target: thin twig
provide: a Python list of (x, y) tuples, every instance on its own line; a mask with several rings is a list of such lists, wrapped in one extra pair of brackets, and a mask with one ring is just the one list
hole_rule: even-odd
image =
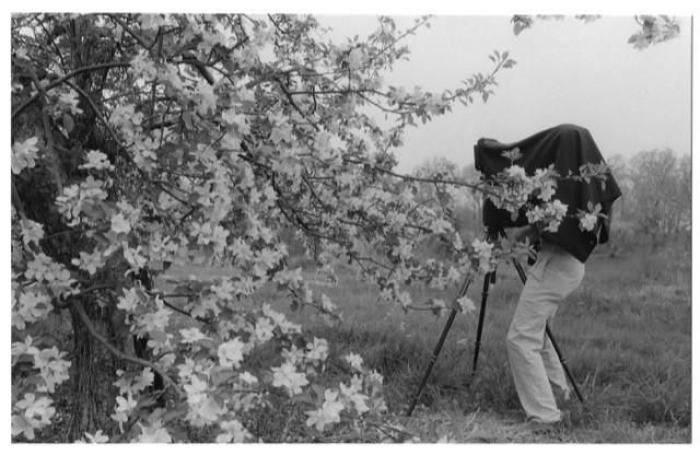
[(149, 50), (151, 49), (153, 45), (149, 45), (142, 37), (138, 35), (129, 28), (128, 25), (119, 18), (114, 14), (108, 14), (106, 15), (116, 22), (130, 35), (141, 45), (144, 49)]
[(210, 321), (204, 318), (199, 317), (195, 317), (190, 313), (180, 308), (161, 298), (161, 300), (165, 306), (177, 312), (207, 325), (211, 325)]
[(23, 202), (20, 197), (14, 182), (14, 178), (11, 178), (11, 201), (12, 205), (15, 209), (15, 211), (19, 214), (22, 219), (26, 219), (26, 216)]
[(379, 429), (383, 428), (402, 434), (413, 437), (417, 436), (416, 434), (403, 430), (391, 425), (385, 423), (381, 423), (368, 420), (364, 420), (363, 422), (371, 426), (373, 426)]

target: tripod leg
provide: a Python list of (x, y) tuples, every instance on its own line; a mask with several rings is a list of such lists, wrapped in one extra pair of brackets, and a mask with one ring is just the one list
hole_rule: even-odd
[(484, 281), (482, 289), (482, 296), (479, 315), (475, 345), (472, 368), (472, 380), (475, 375), (477, 367), (484, 321), (487, 301), (488, 297), (490, 284), (492, 285), (494, 273), (490, 272), (484, 277)]
[(419, 399), (421, 393), (426, 384), (430, 374), (440, 352), (450, 328), (455, 318), (457, 310), (453, 308), (451, 311), (442, 333), (434, 350), (418, 389), (412, 400), (406, 415), (410, 417)]
[(545, 328), (547, 336), (550, 340), (560, 362), (565, 372), (567, 377), (572, 384), (575, 393), (580, 402), (580, 403), (584, 403), (584, 400), (578, 386), (573, 377), (566, 363), (565, 359), (561, 353), (559, 347), (554, 338), (548, 323)]
[[(582, 404), (584, 400), (578, 386), (571, 373), (551, 331), (548, 322), (545, 329), (546, 334), (553, 346), (566, 375), (573, 387), (577, 397)], [(525, 271), (519, 261), (514, 258), (512, 261), (523, 284), (526, 284), (527, 279)]]
[[(410, 417), (415, 407), (426, 384), (433, 367), (438, 357), (450, 329), (456, 316), (457, 311), (455, 307), (453, 307), (432, 354), (432, 355), (420, 384), (415, 394), (407, 411), (406, 415)], [(470, 283), (469, 277), (467, 277), (459, 293), (458, 298), (466, 294)]]

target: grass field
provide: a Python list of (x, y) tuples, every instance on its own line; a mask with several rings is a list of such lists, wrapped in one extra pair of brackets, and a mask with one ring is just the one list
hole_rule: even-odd
[[(515, 391), (505, 353), (505, 334), (522, 285), (510, 266), (499, 269), (497, 282), (489, 298), (478, 371), (470, 381), (470, 371), (478, 314), (458, 315), (413, 417), (404, 416), (446, 319), (427, 312), (405, 312), (397, 305), (376, 301), (377, 289), (356, 279), (349, 270), (339, 270), (341, 280), (335, 285), (314, 284), (315, 288), (328, 294), (338, 306), (344, 317), (343, 324), (331, 326), (310, 311), (290, 312), (288, 302), (271, 288), (257, 294), (255, 300), (269, 302), (312, 335), (328, 339), (331, 349), (330, 360), (338, 359), (349, 351), (361, 354), (367, 366), (382, 372), (390, 423), (404, 425), (404, 437), (430, 443), (443, 438), (458, 442), (688, 443), (691, 439), (691, 281), (690, 250), (677, 245), (653, 254), (642, 251), (622, 257), (593, 256), (587, 264), (584, 282), (562, 305), (551, 327), (586, 400), (584, 406), (572, 400), (563, 406), (571, 411), (571, 421), (550, 434), (533, 434), (524, 427), (524, 417)], [(281, 429), (290, 427), (290, 415), (296, 415), (302, 431), (303, 412), (276, 411), (255, 420), (264, 427), (259, 436), (266, 442), (279, 442)], [(167, 276), (184, 279), (193, 274), (207, 279), (225, 276), (225, 270), (194, 267), (172, 267)], [(64, 434), (65, 420), (59, 420), (38, 439), (55, 443)], [(449, 298), (455, 293), (413, 288), (414, 302), (433, 297)], [(481, 279), (470, 288), (469, 295), (478, 306), (481, 286)], [(214, 439), (204, 431), (188, 438), (195, 442), (210, 442)], [(61, 412), (68, 399), (57, 393), (57, 407)], [(328, 437), (331, 442), (346, 442), (342, 433)], [(306, 269), (304, 275), (313, 281), (315, 272)], [(294, 439), (304, 441), (302, 432)]]
[[(423, 441), (434, 441), (444, 436), (459, 442), (690, 442), (691, 402), (691, 337), (690, 254), (688, 250), (670, 248), (653, 255), (641, 253), (614, 258), (600, 255), (589, 260), (583, 284), (564, 303), (552, 325), (553, 332), (585, 397), (584, 406), (573, 400), (565, 405), (571, 412), (571, 421), (556, 432), (537, 436), (526, 430), (506, 359), (504, 338), (521, 286), (512, 267), (502, 267), (489, 299), (478, 372), (467, 389), (477, 318), (477, 313), (458, 316), (421, 398), (419, 407), (410, 419), (401, 417), (417, 386), (446, 318), (419, 312), (404, 313), (398, 306), (377, 302), (375, 290), (346, 273), (336, 286), (316, 286), (327, 293), (339, 306), (345, 318), (344, 325), (330, 327), (312, 315), (287, 312), (290, 318), (304, 324), (313, 334), (328, 339), (335, 354), (353, 351), (362, 355), (368, 365), (384, 374), (387, 402), (397, 421)], [(414, 300), (447, 293), (414, 289)], [(470, 297), (478, 302), (481, 281), (470, 287)], [(275, 306), (283, 310), (284, 301)]]

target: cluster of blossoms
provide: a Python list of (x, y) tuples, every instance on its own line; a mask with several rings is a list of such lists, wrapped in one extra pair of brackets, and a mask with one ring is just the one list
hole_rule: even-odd
[(328, 388), (323, 391), (323, 396), (319, 396), (315, 402), (318, 408), (307, 413), (306, 425), (314, 428), (318, 431), (322, 431), (328, 426), (332, 426), (341, 422), (343, 416), (354, 417), (361, 417), (370, 412), (377, 414), (386, 411), (386, 405), (381, 395), (382, 390), (383, 378), (378, 372), (364, 368), (362, 359), (358, 354), (350, 353), (343, 358), (348, 364), (352, 373), (352, 378), (348, 384), (340, 383), (338, 389)]
[[(13, 338), (11, 351), (13, 371), (18, 370), (24, 374), (17, 383), (13, 383), (12, 396), (12, 436), (22, 435), (29, 440), (34, 439), (36, 431), (48, 426), (56, 412), (51, 395), (55, 393), (57, 387), (69, 379), (69, 371), (71, 364), (67, 359), (68, 354), (55, 346), (47, 347), (43, 338), (32, 338), (35, 331), (54, 309), (53, 299), (76, 293), (75, 282), (67, 268), (39, 250), (39, 244), (44, 237), (44, 230), (42, 225), (26, 218), (15, 221), (13, 217), (13, 224), (18, 223), (16, 230), (20, 232), (16, 240), (13, 232), (12, 248), (22, 257), (17, 261), (13, 256), (11, 309)], [(13, 208), (13, 216), (18, 214)]]
[(491, 192), (488, 194), (488, 198), (493, 202), (496, 207), (504, 209), (512, 213), (517, 212), (521, 206), (530, 201), (549, 202), (554, 194), (556, 189), (556, 173), (552, 167), (545, 169), (537, 169), (533, 175), (529, 176), (523, 167), (515, 164), (508, 167), (495, 177)]
[(553, 232), (557, 231), (561, 222), (565, 217), (567, 213), (568, 207), (556, 198), (554, 201), (541, 205), (537, 205), (526, 211), (526, 215), (529, 222), (533, 224), (540, 223), (544, 224), (544, 231)]
[(493, 270), (495, 266), (495, 261), (493, 253), (494, 244), (492, 243), (477, 239), (473, 239), (472, 246), (476, 255), (476, 259), (478, 262), (478, 268), (481, 273), (487, 273)]
[[(557, 199), (553, 199), (556, 189), (559, 176), (552, 166), (546, 169), (537, 168), (533, 175), (529, 176), (521, 165), (512, 164), (494, 177), (487, 198), (492, 201), (495, 206), (510, 212), (515, 218), (524, 207), (528, 222), (540, 226), (544, 231), (553, 232), (557, 231), (563, 219), (567, 216), (569, 207)], [(592, 231), (598, 222), (600, 215), (600, 205), (589, 205), (589, 212), (580, 211), (577, 215), (582, 230)], [(581, 174), (572, 178), (587, 182), (593, 177), (605, 177), (608, 170), (606, 164), (590, 165), (581, 167)], [(520, 157), (518, 149), (503, 153), (512, 161)]]
[[(34, 439), (36, 431), (49, 425), (56, 412), (51, 397), (47, 395), (55, 392), (56, 387), (68, 379), (69, 375), (70, 362), (65, 359), (66, 353), (60, 351), (55, 347), (41, 349), (35, 345), (31, 336), (27, 336), (23, 343), (18, 341), (12, 343), (12, 366), (23, 365), (28, 365), (37, 382), (34, 386), (24, 385), (18, 393), (13, 385), (12, 426), (12, 436), (22, 435), (30, 440)], [(24, 396), (21, 400), (14, 398), (19, 394)]]

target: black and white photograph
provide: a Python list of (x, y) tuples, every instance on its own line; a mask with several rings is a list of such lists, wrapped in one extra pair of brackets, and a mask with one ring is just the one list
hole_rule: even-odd
[(599, 13), (593, 7), (571, 12), (511, 8), (500, 13), (434, 12), (430, 4), (361, 13), (349, 9), (330, 12), (302, 4), (271, 8), (234, 3), (183, 10), (159, 3), (146, 11), (96, 4), (86, 11), (58, 5), (36, 10), (17, 2), (9, 13), (11, 176), (8, 191), (11, 316), (6, 327), (11, 338), (11, 414), (6, 443), (337, 443), (366, 444), (691, 443), (692, 319), (693, 12), (644, 8), (624, 14)]

